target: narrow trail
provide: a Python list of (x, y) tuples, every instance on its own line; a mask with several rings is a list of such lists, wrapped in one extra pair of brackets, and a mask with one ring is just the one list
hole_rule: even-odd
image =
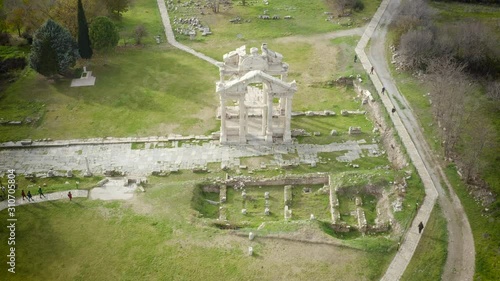
[[(389, 69), (385, 45), (387, 32), (387, 26), (390, 22), (394, 13), (399, 5), (399, 0), (392, 0), (380, 22), (379, 27), (376, 29), (371, 38), (371, 47), (368, 51), (368, 56), (378, 76), (386, 90), (398, 114), (405, 126), (419, 152), (436, 188), (440, 205), (447, 221), (448, 239), (448, 251), (447, 258), (442, 277), (442, 280), (472, 280), (475, 268), (475, 251), (472, 233), (467, 217), (458, 197), (449, 183), (438, 161), (432, 152), (423, 136), (419, 123), (412, 112), (411, 107), (405, 98), (400, 92), (391, 76)], [(443, 179), (445, 186), (443, 187), (440, 180)]]
[(291, 43), (302, 42), (327, 43), (325, 41), (341, 37), (351, 36), (356, 35), (361, 36), (365, 30), (366, 26), (351, 29), (335, 31), (327, 33), (322, 34), (308, 35), (297, 35), (277, 38), (276, 41), (278, 43)]

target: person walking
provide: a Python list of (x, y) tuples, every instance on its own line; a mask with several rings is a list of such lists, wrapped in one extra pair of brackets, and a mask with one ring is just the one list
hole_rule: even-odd
[(46, 199), (46, 196), (44, 195), (41, 187), (39, 187), (38, 192), (38, 193), (40, 197), (41, 200), (42, 196)]
[(25, 191), (23, 189), (21, 193), (22, 199), (23, 201), (27, 198), (26, 195)]
[(30, 191), (28, 191), (27, 196), (29, 202), (32, 201), (34, 202), (34, 198), (33, 200), (32, 195)]
[(358, 59), (357, 55), (355, 55), (354, 58), (354, 63), (356, 63)]
[(392, 109), (392, 113), (395, 113), (396, 112), (396, 108), (394, 106)]
[(69, 191), (67, 195), (70, 201), (72, 201), (72, 196), (73, 198), (71, 191)]
[(384, 94), (386, 89), (384, 88), (386, 87), (383, 87), (381, 93)]
[(418, 225), (419, 235), (421, 233), (424, 227), (423, 222), (420, 222)]
[(374, 67), (372, 65), (370, 72), (370, 74), (373, 74), (374, 70)]

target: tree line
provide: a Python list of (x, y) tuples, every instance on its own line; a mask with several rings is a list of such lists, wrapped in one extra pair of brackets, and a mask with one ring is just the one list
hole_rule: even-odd
[(497, 116), (500, 111), (500, 48), (498, 48), (499, 36), (491, 27), (479, 21), (464, 21), (438, 24), (433, 21), (434, 12), (425, 0), (403, 1), (391, 27), (396, 35), (395, 43), (399, 61), (404, 69), (420, 74), (428, 89), (433, 115), (442, 139), (442, 145), (445, 156), (455, 162), (468, 182), (478, 180), (482, 169), (488, 164), (486, 155), (494, 149), (497, 133), (492, 121), (485, 116)]
[[(127, 12), (131, 0), (0, 0), (0, 45), (9, 45), (10, 32), (15, 32), (17, 36), (25, 38), (31, 46), (31, 51), (28, 58), (29, 65), (36, 71), (45, 76), (51, 76), (55, 74), (68, 75), (78, 59), (91, 59), (94, 50), (104, 53), (114, 48), (119, 40), (118, 30), (113, 21), (121, 20), (122, 13)], [(141, 25), (136, 28), (136, 42), (146, 35), (145, 27)]]
[[(76, 37), (78, 28), (76, 19), (77, 11), (77, 3), (73, 0), (0, 0), (0, 31), (4, 31), (7, 29), (15, 29), (20, 37), (24, 33), (26, 37), (35, 32), (47, 19), (51, 19), (69, 30), (72, 35)], [(130, 4), (130, 0), (83, 0), (82, 3), (87, 16), (90, 20), (99, 16), (106, 16), (115, 19), (120, 19), (122, 14), (128, 10)]]

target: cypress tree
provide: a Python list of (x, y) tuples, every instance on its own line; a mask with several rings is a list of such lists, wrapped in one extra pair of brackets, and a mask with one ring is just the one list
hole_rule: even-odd
[(88, 26), (83, 7), (81, 0), (78, 0), (78, 47), (81, 58), (85, 59), (89, 59), (91, 58), (93, 53), (89, 36)]

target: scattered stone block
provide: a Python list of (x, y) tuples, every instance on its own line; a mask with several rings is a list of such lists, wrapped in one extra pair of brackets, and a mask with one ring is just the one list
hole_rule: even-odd
[(349, 114), (347, 110), (341, 110), (341, 115), (344, 116), (348, 116)]
[(310, 220), (315, 220), (315, 218), (314, 214), (310, 214)]
[(270, 193), (269, 192), (265, 192), (264, 194), (264, 198), (267, 199), (269, 199), (270, 195)]
[(330, 135), (333, 136), (337, 136), (338, 134), (337, 130), (331, 130)]
[(243, 191), (242, 193), (242, 197), (245, 201), (247, 195), (245, 191)]
[(315, 136), (319, 136), (322, 134), (319, 132), (313, 132), (313, 135)]
[(355, 196), (355, 205), (358, 206), (362, 206), (362, 201), (361, 197), (357, 196), (356, 198)]
[(208, 171), (209, 170), (205, 167), (196, 167), (198, 168), (194, 168), (192, 169), (193, 173), (207, 173)]
[(73, 177), (73, 174), (72, 170), (67, 170), (66, 175), (66, 177), (70, 178)]
[(253, 247), (249, 247), (248, 250), (248, 255), (251, 256), (253, 255)]
[(249, 240), (251, 241), (255, 238), (255, 234), (253, 232), (249, 232)]
[(361, 128), (359, 127), (354, 127), (350, 126), (349, 129), (349, 135), (354, 135), (363, 133), (361, 131)]
[(265, 208), (264, 213), (264, 214), (268, 216), (269, 214), (270, 216), (270, 212), (269, 208)]
[(101, 187), (109, 181), (109, 180), (110, 179), (106, 178), (100, 181), (96, 184), (97, 187)]
[(24, 139), (26, 140), (21, 140), (21, 145), (30, 145), (34, 142), (30, 139)]
[(241, 214), (246, 215), (247, 213), (247, 209), (242, 209), (241, 212)]

